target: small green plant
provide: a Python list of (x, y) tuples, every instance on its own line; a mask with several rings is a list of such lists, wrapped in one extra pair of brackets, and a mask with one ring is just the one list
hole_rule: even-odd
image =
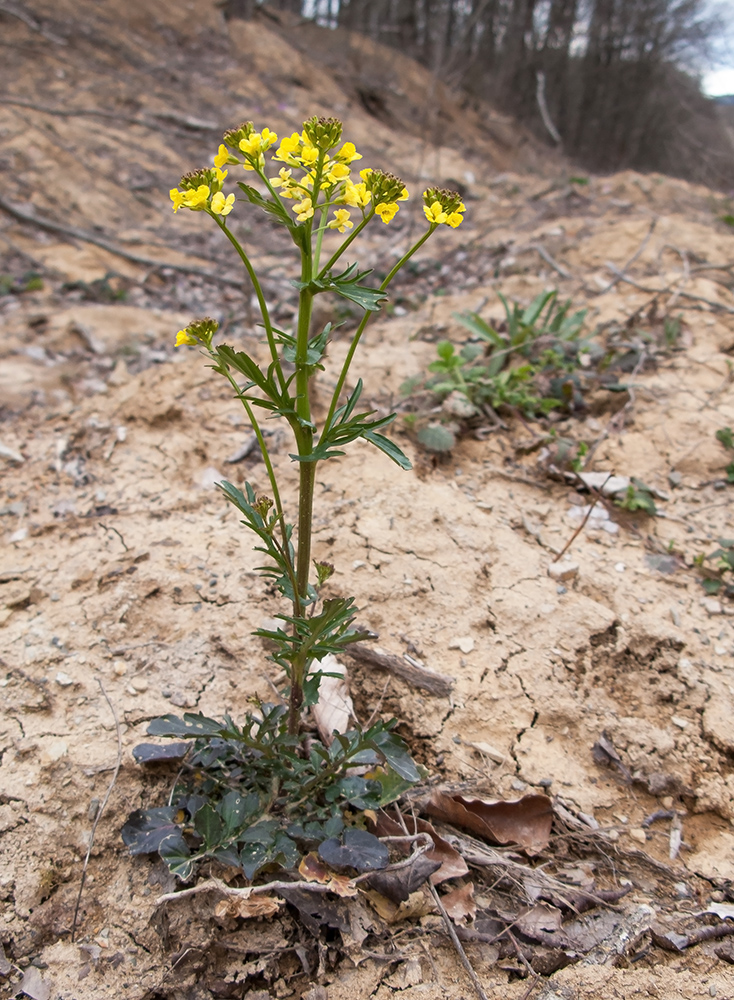
[[(276, 133), (248, 122), (226, 132), (212, 166), (185, 175), (170, 194), (175, 212), (183, 208), (208, 214), (232, 246), (250, 278), (262, 315), (267, 361), (214, 341), (219, 324), (209, 319), (196, 320), (178, 333), (176, 344), (200, 347), (211, 368), (225, 380), (243, 407), (260, 446), (271, 495), (258, 494), (251, 484), (220, 483), (222, 492), (257, 539), (256, 550), (265, 557), (260, 572), (290, 608), (277, 613), (278, 627), (254, 631), (272, 647), (271, 657), (288, 679), (279, 705), (256, 703), (240, 726), (229, 718), (219, 722), (199, 714), (167, 715), (150, 723), (150, 734), (184, 740), (184, 780), (177, 783), (168, 807), (135, 811), (122, 831), (132, 852), (158, 851), (173, 873), (188, 879), (196, 861), (209, 856), (239, 867), (249, 879), (272, 863), (291, 868), (311, 845), (342, 834), (347, 811), (375, 808), (393, 800), (421, 777), (392, 721), (322, 739), (304, 730), (303, 711), (318, 700), (324, 659), (369, 636), (353, 625), (357, 611), (352, 597), (323, 598), (321, 592), (335, 568), (311, 558), (314, 491), (318, 463), (339, 457), (350, 443), (363, 438), (404, 469), (411, 467), (404, 453), (383, 433), (396, 414), (376, 418), (372, 410), (360, 408), (362, 380), (345, 390), (353, 358), (370, 318), (386, 299), (389, 283), (441, 224), (457, 228), (465, 210), (458, 193), (430, 187), (422, 197), (427, 230), (399, 259), (377, 288), (367, 282), (371, 272), (341, 261), (360, 233), (376, 219), (388, 225), (409, 193), (398, 176), (376, 169), (363, 169), (354, 181), (350, 164), (362, 158), (351, 142), (342, 142), (342, 125), (336, 118), (311, 118), (301, 131), (283, 139), (272, 157), (277, 174), (266, 163), (266, 155), (278, 141)], [(244, 201), (268, 214), (291, 237), (300, 258), (298, 319), (291, 331), (276, 328), (252, 261), (227, 222), (237, 197), (222, 190), (230, 166), (249, 172), (260, 184), (237, 182)], [(311, 407), (309, 383), (323, 367), (332, 327), (311, 329), (314, 297), (326, 293), (338, 296), (363, 313), (336, 379), (327, 413), (319, 422)], [(259, 418), (261, 411), (288, 424), (294, 441), (291, 459), (299, 465), (297, 521), (292, 524)], [(344, 237), (326, 250), (326, 236)], [(368, 775), (353, 773), (369, 767)]]
[[(694, 559), (694, 564), (703, 576), (703, 586), (707, 593), (711, 595), (725, 596), (730, 598), (734, 597), (734, 539), (718, 538), (718, 548), (708, 556), (701, 554)], [(710, 561), (715, 561), (713, 565), (706, 565)]]
[(641, 511), (651, 516), (655, 516), (657, 512), (652, 490), (637, 478), (633, 477), (623, 497), (615, 500), (616, 505), (625, 510), (632, 512)]
[[(476, 413), (488, 409), (508, 408), (529, 417), (544, 415), (559, 407), (573, 408), (579, 394), (578, 377), (574, 374), (581, 364), (579, 358), (587, 344), (579, 338), (587, 310), (572, 312), (570, 300), (559, 306), (556, 291), (541, 293), (526, 309), (515, 302), (511, 304), (500, 294), (505, 313), (505, 321), (498, 330), (475, 313), (453, 314), (474, 338), (459, 348), (447, 340), (437, 343), (437, 359), (427, 367), (432, 377), (407, 381), (401, 389), (407, 395), (420, 387), (442, 398), (457, 393), (467, 401)], [(456, 415), (468, 417), (470, 410)]]
[[(728, 451), (734, 451), (734, 433), (729, 426), (718, 430), (715, 434), (716, 438), (724, 447)], [(726, 466), (727, 482), (734, 485), (734, 460)]]

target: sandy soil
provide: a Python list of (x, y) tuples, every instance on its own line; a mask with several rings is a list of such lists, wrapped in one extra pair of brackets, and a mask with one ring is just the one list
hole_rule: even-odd
[[(392, 653), (408, 652), (457, 680), (449, 698), (435, 698), (354, 664), (349, 670), (358, 715), (395, 715), (418, 760), (449, 783), (501, 798), (545, 788), (563, 808), (598, 823), (615, 870), (635, 884), (624, 905), (684, 914), (728, 897), (734, 875), (734, 608), (704, 594), (692, 560), (732, 533), (730, 490), (721, 484), (727, 459), (714, 431), (734, 422), (733, 232), (721, 222), (722, 196), (681, 182), (629, 173), (570, 186), (561, 167), (527, 170), (525, 143), (503, 147), (477, 110), (460, 145), (422, 145), (418, 118), (387, 122), (370, 117), (334, 71), (319, 68), (266, 23), (224, 25), (209, 3), (158, 4), (155, 17), (130, 3), (115, 23), (116, 5), (82, 5), (36, 5), (37, 28), (2, 14), (12, 49), (2, 89), (9, 101), (0, 101), (3, 158), (10, 175), (2, 200), (109, 239), (135, 256), (238, 278), (234, 264), (200, 217), (169, 214), (167, 191), (187, 164), (210, 156), (222, 125), (253, 116), (288, 130), (314, 110), (342, 113), (368, 161), (440, 182), (452, 177), (466, 186), (467, 222), (455, 233), (440, 234), (395, 288), (394, 314), (374, 323), (357, 366), (373, 405), (387, 412), (405, 379), (425, 369), (441, 337), (461, 338), (457, 308), (500, 318), (498, 291), (524, 302), (551, 285), (589, 309), (589, 325), (624, 321), (654, 297), (613, 277), (645, 243), (628, 274), (642, 289), (670, 287), (658, 310), (683, 318), (680, 348), (637, 374), (622, 418), (609, 425), (620, 400), (601, 393), (591, 411), (557, 425), (561, 433), (598, 445), (591, 469), (638, 477), (664, 494), (658, 518), (592, 519), (568, 552), (578, 570), (564, 582), (548, 576), (550, 563), (578, 525), (579, 494), (551, 478), (530, 443), (538, 428), (513, 421), (508, 430), (464, 437), (447, 460), (432, 461), (397, 422), (396, 437), (415, 462), (406, 474), (364, 444), (318, 471), (316, 554), (335, 563), (332, 592), (355, 595), (364, 621)], [(250, 541), (213, 486), (221, 478), (264, 486), (264, 468), (255, 455), (230, 463), (249, 430), (227, 394), (194, 353), (172, 349), (175, 331), (193, 315), (217, 315), (230, 342), (261, 350), (248, 290), (163, 266), (137, 264), (80, 240), (72, 242), (3, 214), (0, 236), (1, 269), (18, 280), (1, 299), (0, 550), (0, 937), (10, 964), (26, 971), (26, 993), (58, 998), (301, 996), (316, 1000), (358, 996), (457, 999), (473, 995), (462, 968), (428, 916), (396, 965), (363, 955), (304, 977), (294, 949), (294, 917), (221, 928), (208, 895), (161, 907), (155, 899), (174, 884), (158, 861), (127, 857), (118, 832), (129, 810), (163, 802), (169, 777), (142, 772), (130, 756), (151, 718), (168, 711), (243, 714), (253, 693), (269, 694), (267, 652), (248, 632), (276, 610), (257, 575)], [(734, 973), (711, 942), (676, 956), (653, 947), (639, 962), (586, 961), (554, 973), (536, 997), (733, 997)], [(242, 211), (241, 234), (251, 242), (282, 322), (292, 316), (291, 262), (266, 224)], [(488, 996), (521, 999), (528, 985), (496, 964), (490, 947), (467, 947)], [(116, 765), (117, 731), (111, 708), (119, 720), (123, 762), (94, 842), (74, 945), (68, 936), (93, 820)], [(397, 254), (420, 224), (416, 208), (361, 257), (378, 268)], [(635, 781), (595, 762), (591, 748), (604, 731)], [(671, 819), (642, 828), (643, 819), (663, 807), (682, 823), (681, 853), (669, 859)], [(417, 68), (395, 63), (391, 90), (428, 86)], [(277, 432), (273, 439), (279, 475), (295, 490), (294, 467)], [(0, 996), (15, 995), (17, 976), (0, 964)], [(19, 291), (30, 269), (43, 274), (42, 290)], [(674, 572), (661, 572), (653, 556), (677, 553)], [(347, 342), (337, 336), (328, 363), (338, 364)], [(122, 116), (115, 121), (83, 114), (90, 107)], [(548, 865), (562, 856), (560, 837), (549, 847)], [(80, 111), (62, 118), (37, 107)]]

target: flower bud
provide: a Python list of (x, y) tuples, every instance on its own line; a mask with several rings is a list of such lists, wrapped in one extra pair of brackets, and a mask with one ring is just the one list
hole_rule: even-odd
[(335, 147), (340, 142), (342, 131), (342, 123), (338, 119), (313, 116), (303, 124), (304, 131), (310, 142), (323, 152), (327, 152)]
[(227, 130), (223, 135), (223, 140), (224, 144), (232, 149), (239, 150), (239, 144), (241, 140), (248, 138), (250, 134), (254, 131), (254, 126), (252, 122), (248, 121), (234, 128)]

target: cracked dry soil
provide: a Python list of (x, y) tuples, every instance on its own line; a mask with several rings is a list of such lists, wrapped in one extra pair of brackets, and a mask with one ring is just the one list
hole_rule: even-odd
[[(349, 674), (358, 716), (395, 716), (418, 761), (450, 783), (496, 798), (542, 789), (605, 828), (608, 853), (619, 874), (635, 871), (632, 900), (675, 909), (675, 880), (695, 884), (699, 902), (734, 879), (734, 621), (730, 606), (705, 598), (691, 560), (731, 533), (731, 488), (719, 488), (726, 457), (713, 432), (734, 422), (732, 295), (710, 270), (681, 269), (680, 252), (700, 267), (734, 260), (734, 237), (717, 219), (717, 194), (676, 181), (629, 174), (591, 180), (583, 194), (532, 173), (501, 174), (501, 154), (447, 151), (416, 167), (392, 129), (343, 96), (327, 73), (309, 75), (309, 89), (276, 74), (263, 97), (241, 71), (264, 53), (308, 67), (307, 57), (262, 23), (224, 25), (201, 0), (199, 27), (218, 54), (208, 67), (220, 86), (215, 108), (201, 60), (201, 36), (184, 34), (178, 2), (159, 5), (168, 35), (142, 12), (117, 19), (114, 53), (93, 43), (114, 30), (96, 4), (86, 9), (88, 32), (72, 38), (69, 51), (38, 43), (17, 20), (18, 86), (35, 95), (92, 91), (113, 104), (116, 87), (138, 87), (121, 72), (135, 53), (137, 72), (151, 77), (145, 113), (175, 106), (176, 73), (190, 56), (191, 108), (235, 122), (249, 100), (281, 130), (334, 103), (373, 161), (440, 182), (459, 171), (469, 178), (467, 225), (423, 253), (423, 267), (395, 291), (400, 308), (373, 326), (358, 364), (368, 397), (385, 412), (399, 397), (399, 385), (434, 358), (436, 339), (463, 335), (451, 314), (467, 307), (499, 319), (498, 291), (525, 302), (551, 283), (589, 308), (591, 324), (625, 319), (651, 297), (628, 283), (609, 288), (605, 260), (622, 265), (640, 245), (654, 216), (658, 224), (632, 272), (640, 285), (681, 281), (661, 302), (683, 318), (683, 348), (635, 377), (635, 402), (594, 454), (594, 470), (637, 476), (667, 494), (658, 519), (625, 518), (614, 531), (591, 521), (570, 550), (579, 572), (563, 584), (548, 576), (548, 565), (575, 529), (578, 495), (550, 478), (524, 446), (532, 429), (516, 423), (481, 440), (465, 436), (446, 462), (431, 463), (396, 423), (394, 432), (415, 463), (405, 474), (364, 444), (318, 470), (315, 555), (335, 563), (332, 593), (355, 595), (364, 622), (391, 653), (407, 652), (457, 680), (449, 698), (435, 698), (353, 663)], [(169, 779), (136, 767), (130, 754), (150, 719), (166, 711), (243, 714), (253, 693), (270, 695), (267, 653), (248, 632), (276, 609), (256, 574), (251, 542), (212, 485), (222, 477), (266, 488), (258, 453), (229, 464), (249, 433), (226, 392), (195, 356), (169, 347), (182, 319), (219, 308), (230, 340), (258, 353), (259, 337), (246, 292), (184, 275), (146, 270), (81, 242), (75, 246), (4, 218), (5, 267), (30, 261), (43, 272), (46, 288), (1, 299), (3, 323), (0, 442), (23, 460), (2, 459), (0, 580), (0, 939), (13, 963), (35, 963), (55, 999), (223, 997), (235, 972), (247, 995), (318, 998), (293, 952), (292, 916), (227, 930), (215, 922), (209, 896), (159, 909), (155, 897), (173, 886), (159, 862), (126, 856), (118, 831), (129, 811), (164, 801)], [(210, 153), (208, 139), (149, 130), (136, 139), (148, 186), (140, 190), (116, 125), (96, 124), (93, 135), (73, 117), (49, 124), (40, 112), (2, 107), (9, 150), (41, 210), (50, 210), (42, 178), (48, 158), (67, 156), (80, 172), (102, 162), (131, 176), (113, 196), (107, 180), (78, 175), (97, 201), (78, 200), (79, 225), (100, 219), (151, 253), (206, 267), (222, 252), (189, 217), (175, 230), (164, 199), (172, 174)], [(579, 964), (556, 972), (538, 992), (546, 997), (609, 999), (626, 993), (664, 998), (734, 996), (732, 967), (703, 945), (678, 956), (654, 950), (636, 964)], [(440, 936), (429, 935), (415, 953), (423, 982), (392, 976), (377, 956), (325, 968), (323, 996), (458, 1000), (473, 994), (456, 957)], [(116, 727), (99, 681), (119, 715), (123, 765), (95, 838), (74, 946), (69, 931), (92, 822), (117, 761)], [(286, 314), (292, 298), (277, 240), (253, 221), (254, 252)], [(528, 986), (497, 967), (486, 949), (467, 949), (490, 997), (521, 1000)], [(597, 437), (612, 414), (603, 400), (593, 411), (561, 424), (561, 431)], [(677, 810), (682, 822), (682, 851), (670, 862), (668, 825), (640, 826), (658, 808)], [(605, 732), (634, 781), (596, 763), (591, 748)], [(125, 305), (84, 298), (112, 270), (129, 294)], [(273, 435), (275, 462), (291, 497), (297, 481), (286, 440)], [(545, 269), (532, 246), (540, 242), (573, 273), (569, 280)], [(648, 557), (670, 549), (681, 555), (675, 573), (660, 573)], [(390, 55), (406, 88), (426, 81)], [(642, 852), (669, 869), (666, 878), (650, 876)], [(341, 360), (347, 341), (336, 335), (328, 364)], [(155, 69), (163, 45), (173, 82)], [(410, 217), (406, 208), (395, 238), (404, 241)], [(52, 27), (55, 8), (37, 5)], [(379, 264), (377, 243), (366, 254)]]

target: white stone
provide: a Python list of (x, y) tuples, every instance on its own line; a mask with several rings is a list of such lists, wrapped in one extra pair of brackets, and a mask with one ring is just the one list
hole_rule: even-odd
[(72, 678), (66, 673), (60, 670), (56, 675), (55, 679), (56, 683), (63, 687), (67, 687), (72, 686), (74, 682)]
[(473, 651), (475, 645), (473, 637), (468, 636), (456, 637), (449, 642), (449, 649), (459, 649), (462, 653), (467, 654)]
[(555, 580), (564, 581), (572, 579), (578, 575), (579, 567), (577, 563), (570, 561), (563, 561), (559, 562), (552, 562), (548, 567), (547, 572), (548, 576)]

